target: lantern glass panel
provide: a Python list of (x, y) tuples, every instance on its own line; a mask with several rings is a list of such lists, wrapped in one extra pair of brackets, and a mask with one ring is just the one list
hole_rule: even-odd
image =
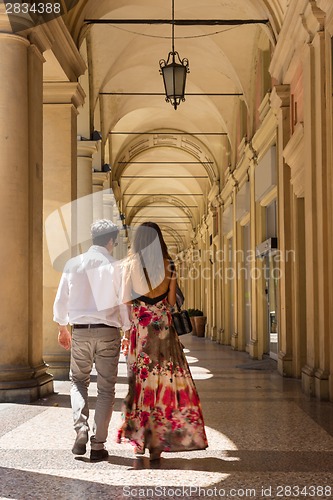
[(185, 89), (186, 75), (186, 67), (179, 64), (173, 63), (162, 68), (162, 72), (164, 81), (165, 89), (166, 94), (169, 99), (174, 98), (183, 98)]

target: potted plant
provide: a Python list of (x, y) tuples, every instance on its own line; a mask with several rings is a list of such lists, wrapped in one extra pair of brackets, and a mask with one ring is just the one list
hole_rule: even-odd
[(196, 310), (192, 308), (190, 308), (189, 307), (188, 312), (192, 326), (192, 335), (197, 335), (196, 331), (195, 318), (194, 320)]
[(204, 337), (205, 335), (206, 316), (204, 316), (203, 311), (196, 309), (194, 314), (194, 318), (196, 334), (199, 337)]

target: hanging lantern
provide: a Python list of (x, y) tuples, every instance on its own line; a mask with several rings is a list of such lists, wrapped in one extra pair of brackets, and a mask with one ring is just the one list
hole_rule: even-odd
[(187, 58), (181, 59), (178, 52), (174, 49), (174, 0), (172, 0), (172, 51), (169, 52), (167, 60), (162, 59), (159, 61), (160, 69), (160, 73), (163, 78), (166, 96), (166, 101), (171, 103), (175, 110), (176, 110), (181, 101), (186, 101), (184, 96), (185, 92), (186, 76), (189, 71), (189, 62)]

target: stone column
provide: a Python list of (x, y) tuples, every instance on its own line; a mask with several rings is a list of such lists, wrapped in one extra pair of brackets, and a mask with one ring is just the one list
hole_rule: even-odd
[(2, 238), (0, 271), (2, 284), (0, 342), (0, 402), (29, 402), (54, 391), (52, 377), (46, 373), (46, 367), (42, 358), (42, 220), (43, 173), (42, 140), (42, 92), (43, 58), (39, 50), (22, 37), (8, 33), (0, 32), (0, 66), (3, 77), (0, 82), (0, 110), (2, 119), (0, 123), (0, 151), (1, 178), (0, 193), (1, 229)]
[(212, 326), (211, 296), (211, 266), (209, 258), (210, 251), (209, 236), (209, 228), (205, 220), (203, 228), (204, 233), (203, 236), (203, 251), (204, 257), (202, 261), (203, 262), (202, 275), (202, 282), (203, 286), (202, 291), (202, 304), (201, 308), (204, 314), (207, 318), (206, 323), (205, 336), (210, 337), (210, 330)]
[(257, 243), (262, 241), (264, 232), (264, 227), (262, 214), (263, 210), (259, 203), (256, 202), (255, 195), (255, 169), (257, 160), (254, 156), (250, 161), (249, 173), (250, 185), (250, 243), (252, 256), (250, 265), (251, 285), (251, 337), (249, 345), (249, 353), (252, 358), (262, 358), (263, 350), (263, 341), (265, 334), (264, 326), (265, 322), (265, 303), (266, 299), (263, 297), (262, 290), (264, 289), (263, 278), (263, 265), (260, 259), (255, 259), (255, 251)]
[(239, 284), (238, 268), (239, 262), (239, 252), (237, 252), (239, 245), (239, 236), (237, 220), (236, 209), (237, 209), (236, 202), (236, 195), (237, 189), (235, 185), (232, 194), (232, 198), (233, 202), (232, 207), (233, 221), (232, 225), (233, 229), (233, 255), (232, 255), (234, 283), (233, 294), (234, 307), (233, 316), (233, 330), (231, 340), (231, 344), (234, 349), (237, 350), (239, 345), (238, 343), (239, 321), (238, 315), (239, 311), (238, 288)]
[[(327, 205), (328, 227), (328, 246), (327, 251), (329, 256), (333, 254), (333, 144), (331, 139), (326, 141), (327, 153), (327, 176), (328, 196)], [(327, 5), (330, 9), (330, 14), (327, 19), (326, 26), (327, 31), (326, 44), (326, 88), (332, 88), (333, 82), (332, 42), (333, 36), (333, 5), (327, 1)], [(329, 324), (330, 342), (332, 346), (333, 338), (333, 259), (330, 258), (328, 264), (329, 287), (330, 293), (329, 300), (330, 326)], [(332, 92), (327, 92), (326, 97), (327, 137), (329, 139), (333, 137), (333, 103)], [(330, 349), (330, 365), (331, 367), (329, 381), (329, 396), (331, 401), (333, 401), (333, 349)]]
[(300, 377), (302, 373), (302, 369), (306, 362), (306, 343), (307, 335), (306, 312), (306, 278), (305, 255), (306, 242), (305, 237), (305, 226), (304, 221), (305, 217), (304, 210), (304, 198), (299, 198), (294, 195), (293, 200), (294, 227), (293, 236), (293, 246), (295, 253), (292, 257), (293, 275), (294, 280), (293, 295), (294, 312), (293, 319), (293, 370), (292, 375), (295, 377)]
[(222, 229), (223, 205), (222, 200), (220, 196), (218, 196), (218, 202), (217, 211), (218, 223), (217, 242), (216, 249), (217, 271), (217, 295), (216, 299), (217, 303), (216, 305), (217, 309), (217, 342), (222, 344), (223, 340), (223, 334), (225, 318), (224, 317), (224, 291), (223, 268), (223, 263), (225, 258), (223, 246), (223, 233)]
[(298, 123), (295, 128), (292, 136), (283, 152), (284, 157), (290, 168), (291, 172), (291, 182), (293, 190), (291, 211), (293, 216), (292, 225), (292, 251), (289, 257), (292, 267), (292, 273), (293, 285), (292, 289), (293, 295), (292, 301), (293, 307), (292, 350), (293, 354), (292, 359), (292, 376), (297, 377), (301, 377), (302, 369), (306, 363), (307, 328), (306, 319), (306, 277), (305, 254), (306, 243), (305, 238), (304, 188), (304, 165), (305, 161), (304, 152), (304, 128), (302, 123)]
[(93, 194), (94, 192), (93, 201), (93, 220), (101, 219), (105, 217), (104, 210), (103, 190), (109, 188), (106, 185), (109, 179), (109, 173), (99, 172), (93, 172)]
[(185, 305), (186, 308), (192, 308), (193, 300), (193, 287), (191, 282), (191, 278), (192, 260), (192, 251), (193, 249), (192, 244), (192, 240), (191, 243), (189, 247), (188, 248), (188, 256), (186, 280), (187, 286), (187, 295)]
[(94, 141), (77, 141), (77, 194), (79, 209), (77, 215), (78, 219), (77, 220), (78, 242), (79, 252), (82, 253), (88, 250), (91, 245), (90, 232), (90, 226), (93, 220), (93, 189), (92, 170), (93, 154), (97, 152), (98, 146), (99, 143)]
[[(70, 354), (59, 346), (57, 342), (57, 326), (53, 321), (53, 305), (63, 266), (66, 260), (79, 250), (76, 247), (76, 219), (70, 203), (77, 198), (77, 107), (83, 103), (84, 94), (79, 84), (71, 82), (53, 82), (44, 84), (44, 221), (51, 213), (55, 214), (55, 226), (54, 233), (48, 233), (44, 243), (44, 291), (43, 295), (44, 305), (44, 358), (50, 366), (50, 371), (56, 378), (63, 379), (68, 378)], [(61, 255), (54, 264), (51, 260), (49, 249), (52, 253), (56, 250)], [(53, 248), (63, 239), (64, 241), (63, 248)], [(64, 209), (67, 204), (68, 210)]]
[(329, 244), (328, 239), (328, 213), (329, 169), (327, 164), (326, 123), (325, 97), (327, 90), (325, 83), (325, 32), (318, 32), (314, 37), (312, 43), (308, 45), (304, 65), (304, 100), (305, 104), (304, 115), (305, 171), (305, 232), (306, 250), (307, 334), (307, 362), (302, 371), (302, 379), (303, 387), (306, 393), (315, 395), (321, 399), (327, 399), (329, 395), (330, 351), (329, 347), (330, 343), (329, 318), (330, 318), (329, 303), (330, 292), (329, 285), (330, 278), (327, 271), (330, 267), (329, 261), (332, 257), (328, 253)]
[[(244, 253), (243, 251), (244, 247), (243, 228), (239, 221), (235, 222), (237, 239), (236, 258), (236, 270), (237, 292), (237, 300), (236, 304), (237, 318), (237, 329), (234, 330), (237, 332), (237, 346), (234, 346), (239, 350), (244, 351), (246, 347), (245, 332), (245, 303), (244, 299), (245, 291), (245, 279), (244, 274), (245, 262)], [(235, 201), (237, 205), (237, 199), (235, 195)]]
[(105, 194), (103, 198), (104, 212), (104, 217), (114, 222), (117, 222), (115, 221), (114, 220), (114, 208), (115, 202), (113, 194)]
[(292, 224), (293, 218), (292, 187), (290, 182), (291, 176), (289, 165), (286, 164), (283, 155), (284, 149), (290, 138), (290, 89), (289, 85), (281, 85), (274, 87), (271, 97), (271, 105), (277, 117), (278, 130), (277, 141), (278, 163), (277, 162), (278, 176), (278, 245), (281, 256), (279, 264), (280, 272), (281, 276), (279, 282), (279, 340), (278, 369), (281, 374), (288, 376), (292, 376), (293, 344), (293, 263), (291, 258), (286, 259), (292, 248), (292, 239), (293, 229)]
[(210, 333), (210, 339), (216, 341), (217, 339), (217, 291), (216, 268), (217, 270), (216, 254), (215, 235), (216, 227), (217, 209), (213, 200), (211, 204), (210, 211), (211, 214), (210, 227), (208, 236), (210, 240), (210, 235), (212, 235), (212, 244), (209, 240), (210, 248), (210, 255), (209, 259), (210, 271), (210, 288), (209, 307), (211, 312)]

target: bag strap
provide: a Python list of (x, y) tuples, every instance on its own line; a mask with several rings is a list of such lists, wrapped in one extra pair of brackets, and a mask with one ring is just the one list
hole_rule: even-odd
[[(140, 251), (139, 253), (138, 251), (140, 260), (142, 266), (145, 277), (149, 288), (149, 290), (151, 293), (153, 289), (152, 288), (150, 278), (149, 278), (147, 270), (144, 263), (143, 257)], [(172, 265), (172, 268), (170, 280), (172, 279), (173, 274), (175, 270), (175, 266), (173, 261), (171, 261)], [(178, 312), (181, 312), (181, 308), (176, 301)]]
[(139, 252), (139, 255), (144, 274), (149, 288), (149, 290), (151, 293), (153, 289), (152, 288), (150, 278), (149, 278), (147, 270), (145, 266), (143, 258), (141, 252)]

